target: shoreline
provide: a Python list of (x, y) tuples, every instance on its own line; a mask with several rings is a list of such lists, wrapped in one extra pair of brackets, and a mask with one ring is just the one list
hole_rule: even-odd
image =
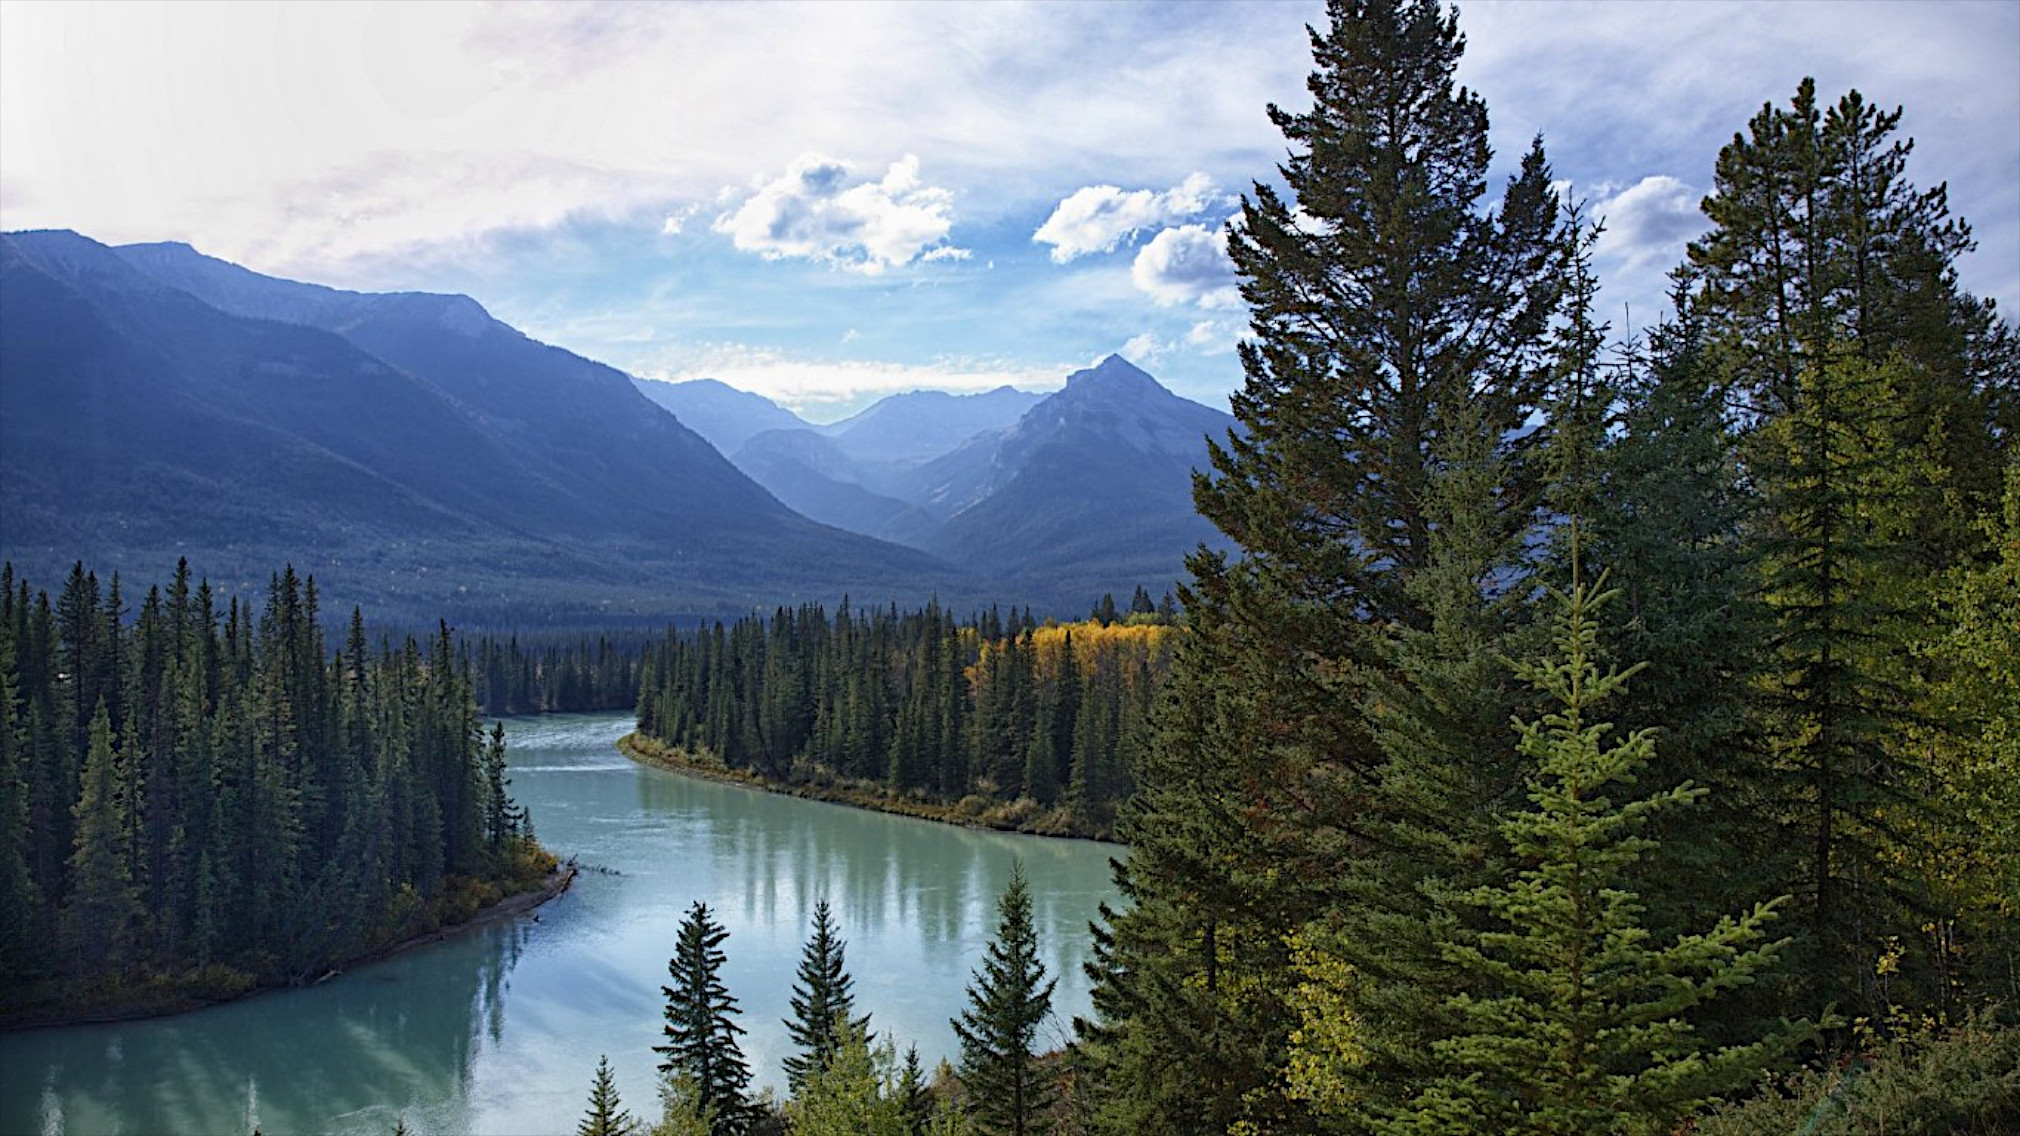
[(522, 915), (565, 893), (580, 872), (573, 860), (556, 865), (538, 887), (508, 895), (462, 920), (378, 948), (338, 964), (313, 980), (297, 984), (285, 982), (255, 983), (238, 992), (219, 995), (164, 990), (153, 998), (141, 994), (124, 1001), (96, 1006), (79, 1014), (67, 1015), (45, 1012), (49, 1007), (25, 1009), (19, 1017), (0, 1021), (0, 1034), (86, 1025), (102, 1025), (172, 1016), (240, 1001), (271, 992), (312, 987), (340, 977), (349, 971), (427, 946), (486, 924)]
[(986, 810), (979, 812), (964, 810), (961, 806), (892, 795), (881, 788), (845, 783), (781, 783), (747, 770), (730, 770), (718, 764), (696, 758), (642, 736), (635, 730), (618, 739), (615, 747), (631, 761), (655, 768), (767, 792), (982, 831), (994, 831), (1060, 839), (1076, 839), (1121, 846), (1111, 833), (1093, 834), (1037, 828), (1032, 822), (1045, 819), (1046, 813), (992, 820)]

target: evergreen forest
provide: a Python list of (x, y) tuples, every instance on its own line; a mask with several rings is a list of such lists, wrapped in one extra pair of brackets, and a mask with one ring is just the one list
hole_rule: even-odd
[[(1216, 447), (1195, 498), (1241, 552), (1192, 557), (1186, 621), (1118, 827), (1122, 904), (1104, 917), (1093, 1019), (1081, 1024), (1079, 1087), (1093, 1130), (1121, 1133), (1626, 1133), (1678, 1131), (1712, 1099), (1753, 1093), (1773, 1069), (2009, 1020), (2020, 1001), (2020, 463), (2020, 349), (2011, 324), (1959, 287), (1953, 265), (1972, 239), (1937, 187), (1912, 184), (1898, 111), (1802, 82), (1787, 102), (1764, 105), (1717, 158), (1703, 234), (1673, 274), (1673, 308), (1657, 327), (1617, 334), (1594, 311), (1597, 222), (1559, 188), (1541, 137), (1491, 186), (1487, 105), (1454, 79), (1464, 47), (1456, 10), (1417, 0), (1335, 0), (1312, 38), (1311, 109), (1270, 111), (1290, 148), (1279, 189), (1257, 182), (1229, 244), (1252, 319), (1234, 411), (1245, 428)], [(1948, 1099), (1940, 1132), (2008, 1132), (2020, 1107), (2008, 1043), (2003, 1061)]]
[(869, 786), (886, 806), (893, 800), (942, 805), (942, 818), (1055, 834), (1107, 836), (1149, 736), (1150, 710), (1170, 657), (1171, 609), (1160, 614), (1140, 587), (1127, 613), (1109, 595), (1085, 622), (1036, 624), (1028, 611), (1004, 617), (994, 609), (964, 623), (936, 603), (914, 612), (852, 610), (844, 600), (831, 617), (817, 604), (684, 634), (672, 632), (645, 654), (637, 708), (639, 730), (656, 756), (745, 772), (775, 786)]
[(286, 570), (274, 577), (259, 611), (233, 601), (222, 610), (184, 562), (166, 589), (151, 586), (134, 611), (117, 575), (107, 585), (78, 563), (55, 599), (0, 568), (0, 977), (0, 1009), (19, 1020), (168, 1009), (235, 995), (258, 985), (303, 984), (383, 947), (467, 918), (507, 894), (543, 887), (556, 867), (510, 797), (502, 732), (483, 732), (470, 677), (445, 626), (430, 644), (368, 645), (357, 610), (341, 651), (326, 650), (315, 583)]

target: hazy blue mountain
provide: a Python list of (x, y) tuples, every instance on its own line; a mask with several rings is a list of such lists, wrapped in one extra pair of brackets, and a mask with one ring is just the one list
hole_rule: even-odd
[(0, 553), (51, 586), (76, 558), (158, 580), (182, 554), (228, 589), (257, 591), (267, 572), (286, 562), (316, 575), (330, 604), (364, 603), (386, 618), (535, 623), (730, 613), (811, 597), (977, 595), (972, 579), (916, 552), (815, 524), (786, 508), (612, 369), (524, 337), (463, 296), (352, 293), (268, 278), (172, 244), (111, 249), (70, 232), (0, 236), (0, 403)]
[(1096, 367), (1071, 374), (1065, 388), (1036, 404), (1008, 429), (977, 436), (954, 451), (907, 473), (898, 487), (903, 497), (942, 520), (931, 531), (879, 534), (913, 539), (918, 546), (963, 564), (992, 566), (1066, 604), (1142, 583), (1156, 591), (1183, 577), (1182, 557), (1201, 543), (1226, 548), (1226, 539), (1195, 512), (1191, 497), (1192, 471), (1207, 468), (1206, 438), (1222, 438), (1236, 425), (1232, 416), (1176, 396), (1139, 368), (1112, 355)]
[(711, 378), (680, 382), (634, 379), (635, 385), (647, 398), (667, 410), (726, 455), (732, 455), (753, 436), (766, 431), (807, 429), (810, 425), (790, 411), (757, 394), (740, 390)]
[[(866, 486), (863, 466), (844, 453), (836, 440), (807, 429), (765, 431), (753, 436), (731, 456), (736, 465), (790, 508), (822, 523), (869, 535), (906, 528), (906, 515), (917, 512), (915, 506)], [(929, 526), (932, 518), (921, 518)]]
[(889, 396), (851, 417), (817, 429), (835, 440), (845, 454), (858, 460), (901, 466), (923, 462), (946, 454), (978, 434), (1009, 427), (1046, 396), (1005, 386), (983, 393), (960, 395), (942, 391), (916, 391)]

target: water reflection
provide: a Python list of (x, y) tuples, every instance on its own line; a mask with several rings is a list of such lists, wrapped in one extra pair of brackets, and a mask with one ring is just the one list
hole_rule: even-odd
[(668, 955), (690, 902), (704, 900), (730, 931), (725, 979), (744, 1009), (745, 1049), (759, 1083), (782, 1087), (790, 988), (814, 903), (825, 896), (835, 905), (861, 1007), (873, 1015), (872, 1028), (918, 1045), (927, 1064), (956, 1051), (948, 1022), (995, 926), (995, 903), (1016, 858), (1026, 862), (1047, 969), (1060, 979), (1048, 1038), (1063, 1041), (1072, 1015), (1086, 1012), (1087, 920), (1111, 893), (1106, 846), (961, 830), (691, 779), (628, 764), (610, 748), (628, 723), (609, 714), (511, 721), (514, 790), (550, 847), (618, 874), (585, 873), (568, 894), (540, 909), (540, 920), (493, 926), (316, 986), (159, 1021), (0, 1035), (0, 1133), (208, 1133), (390, 1133), (398, 1112), (415, 1133), (574, 1131), (598, 1053), (609, 1053), (621, 1092), (635, 1113), (651, 1105)]
[(467, 1130), (467, 1109), (459, 1091), (486, 1038), (494, 1043), (505, 1029), (504, 979), (518, 958), (521, 932), (509, 925), (473, 933), (456, 945), (461, 965), (417, 967), (411, 958), (389, 959), (313, 989), (274, 993), (194, 1013), (144, 1022), (35, 1031), (0, 1038), (0, 1132), (138, 1133), (321, 1132), (390, 1132), (402, 1105), (425, 1107), (435, 1131)]

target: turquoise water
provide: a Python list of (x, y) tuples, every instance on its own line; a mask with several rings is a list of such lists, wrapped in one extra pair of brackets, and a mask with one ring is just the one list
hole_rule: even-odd
[(582, 1114), (598, 1054), (609, 1054), (625, 1104), (635, 1115), (656, 1113), (654, 1083), (668, 955), (689, 904), (700, 899), (729, 931), (725, 980), (743, 1009), (744, 1051), (758, 1082), (782, 1089), (790, 990), (813, 903), (828, 897), (846, 938), (859, 1009), (872, 1013), (871, 1029), (917, 1045), (928, 1066), (957, 1048), (947, 1019), (962, 1006), (965, 986), (995, 927), (995, 901), (1018, 858), (1030, 876), (1047, 972), (1060, 980), (1043, 1042), (1062, 1043), (1088, 1004), (1089, 921), (1113, 892), (1107, 861), (1115, 846), (964, 830), (697, 780), (629, 763), (612, 746), (631, 725), (626, 715), (559, 715), (508, 721), (514, 791), (549, 848), (615, 874), (585, 870), (570, 891), (529, 918), (486, 926), (303, 990), (276, 992), (172, 1018), (0, 1035), (0, 1133), (296, 1133), (390, 1133), (401, 1116), (413, 1133), (572, 1133)]

